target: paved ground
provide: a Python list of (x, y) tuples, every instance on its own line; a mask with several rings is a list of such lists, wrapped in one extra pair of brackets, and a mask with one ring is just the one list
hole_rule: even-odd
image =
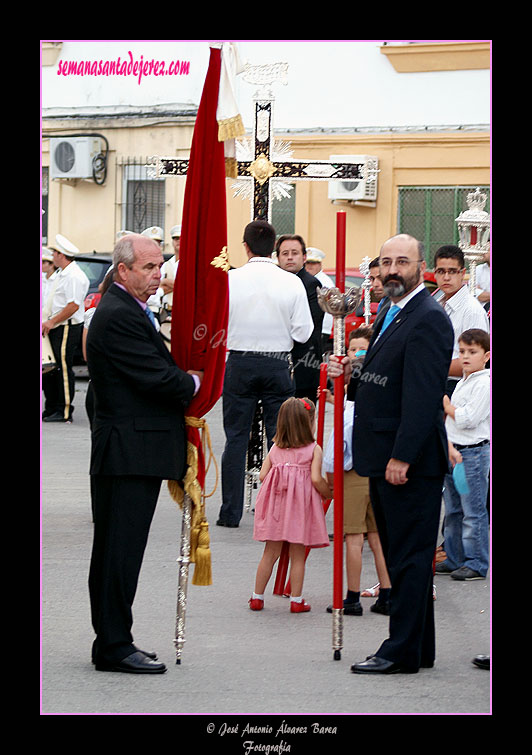
[[(490, 714), (490, 673), (477, 669), (470, 661), (477, 654), (490, 652), (490, 581), (461, 583), (444, 576), (436, 576), (437, 661), (434, 669), (408, 675), (368, 678), (350, 673), (350, 665), (372, 653), (387, 635), (387, 618), (369, 611), (373, 599), (363, 598), (363, 617), (344, 616), (342, 659), (333, 661), (331, 615), (324, 610), (332, 600), (332, 547), (313, 552), (308, 559), (304, 593), (313, 610), (309, 614), (291, 615), (288, 599), (268, 593), (264, 612), (252, 613), (247, 604), (263, 546), (252, 539), (253, 513), (246, 513), (238, 530), (215, 527), (220, 501), (220, 487), (208, 502), (214, 585), (200, 588), (189, 583), (185, 643), (181, 665), (175, 665), (174, 636), (177, 587), (177, 561), (181, 523), (180, 511), (170, 497), (164, 482), (150, 536), (134, 608), (134, 639), (141, 649), (155, 649), (168, 667), (167, 674), (150, 677), (95, 671), (89, 660), (93, 636), (90, 621), (87, 582), (92, 533), (88, 472), (90, 437), (84, 406), (86, 380), (77, 380), (74, 424), (42, 426), (42, 714), (195, 714), (186, 722), (220, 752), (223, 742), (233, 752), (254, 752), (264, 745), (277, 746), (277, 751), (300, 752), (309, 737), (316, 744), (331, 744), (331, 734), (311, 727), (312, 722), (335, 727), (337, 735), (350, 724), (346, 716), (374, 714)], [(207, 417), (218, 460), (223, 447), (220, 402)], [(370, 549), (364, 549), (363, 586), (377, 582)], [(284, 717), (290, 726), (306, 727), (306, 733), (278, 729)], [(266, 727), (266, 732), (258, 733), (251, 724)], [(239, 729), (229, 732), (230, 723)]]

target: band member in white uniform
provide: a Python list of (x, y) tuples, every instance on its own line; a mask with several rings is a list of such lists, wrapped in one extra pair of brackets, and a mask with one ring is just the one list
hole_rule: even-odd
[(81, 346), (81, 340), (85, 309), (84, 302), (89, 286), (89, 279), (74, 260), (74, 256), (79, 253), (77, 247), (61, 234), (57, 234), (54, 245), (49, 246), (53, 253), (53, 261), (58, 270), (48, 288), (47, 297), (43, 307), (42, 334), (48, 335), (58, 369), (41, 376), (45, 399), (43, 415), (43, 422), (72, 422), (75, 381), (73, 363), (76, 349)]

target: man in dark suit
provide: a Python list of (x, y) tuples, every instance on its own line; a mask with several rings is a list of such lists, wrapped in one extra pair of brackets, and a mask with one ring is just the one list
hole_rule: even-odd
[(319, 385), (320, 367), (322, 360), (322, 352), (321, 335), (324, 313), (318, 302), (317, 291), (322, 285), (320, 281), (305, 269), (306, 253), (305, 242), (301, 236), (285, 234), (279, 237), (276, 244), (276, 250), (279, 267), (298, 276), (304, 284), (314, 326), (311, 336), (305, 344), (295, 343), (292, 352), (292, 360), (294, 365), (295, 397), (308, 397), (315, 401)]
[(146, 302), (160, 284), (160, 268), (164, 261), (159, 244), (141, 235), (129, 234), (116, 243), (113, 255), (114, 280), (95, 312), (87, 335), (87, 360), (94, 396), (94, 409), (90, 471), (93, 483), (94, 535), (89, 578), (92, 623), (96, 636), (91, 654), (96, 669), (134, 673), (164, 673), (166, 666), (156, 661), (156, 653), (137, 650), (132, 639), (132, 607), (149, 530), (163, 479), (182, 480), (186, 468), (184, 408), (201, 384), (202, 373), (187, 373), (177, 367), (157, 330)]
[(369, 477), (371, 498), (391, 580), (389, 636), (375, 654), (351, 667), (352, 673), (416, 673), (420, 667), (433, 667), (435, 655), (435, 641), (432, 588), (433, 576), (432, 567), (438, 530), (444, 474), (448, 471), (447, 441), (443, 419), (442, 402), (453, 346), (453, 329), (448, 317), (422, 284), (425, 267), (422, 245), (410, 235), (400, 234), (385, 242), (380, 253), (380, 269), (385, 292), (391, 302), (376, 319), (372, 338), (360, 374), (351, 376), (349, 359), (331, 358), (330, 376), (335, 377), (344, 371), (349, 384), (347, 398), (355, 400), (353, 440), (353, 465), (359, 475)]

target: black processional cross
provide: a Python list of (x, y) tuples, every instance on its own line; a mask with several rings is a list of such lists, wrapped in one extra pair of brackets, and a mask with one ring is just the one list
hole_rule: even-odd
[[(287, 64), (252, 66), (247, 64), (242, 77), (250, 83), (259, 84), (260, 88), (254, 95), (255, 108), (253, 138), (253, 159), (236, 161), (238, 178), (252, 179), (253, 185), (252, 220), (263, 219), (271, 221), (272, 179), (283, 179), (288, 182), (303, 180), (349, 180), (374, 179), (378, 171), (370, 168), (366, 162), (343, 162), (322, 160), (284, 159), (271, 159), (274, 149), (273, 126), (273, 108), (274, 96), (267, 86), (275, 81), (284, 80), (286, 76)], [(155, 177), (168, 176), (187, 176), (189, 159), (153, 156), (150, 161), (151, 172)]]

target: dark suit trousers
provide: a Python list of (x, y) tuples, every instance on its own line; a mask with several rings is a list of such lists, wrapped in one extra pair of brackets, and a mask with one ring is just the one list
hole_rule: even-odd
[(370, 478), (370, 494), (391, 583), (390, 604), (389, 637), (376, 652), (377, 656), (399, 663), (411, 669), (417, 669), (422, 665), (431, 665), (435, 657), (435, 643), (433, 593), (433, 562), (437, 539), (443, 482), (443, 477), (413, 477), (403, 485), (391, 485), (383, 478)]
[(221, 521), (232, 524), (239, 524), (243, 510), (246, 457), (252, 423), (258, 401), (262, 401), (267, 440), (269, 448), (276, 430), (277, 416), (281, 404), (288, 398), (294, 395), (294, 383), (290, 375), (287, 359), (249, 353), (230, 352), (226, 366), (223, 393), (223, 418), (226, 441), (221, 463), (222, 471), (222, 504), (219, 514)]
[(94, 535), (89, 578), (89, 588), (92, 622), (96, 637), (93, 647), (93, 660), (104, 662), (117, 662), (135, 651), (131, 630), (133, 621), (132, 607), (150, 527), (161, 486), (161, 479), (156, 477), (94, 475), (92, 488), (94, 512)]

